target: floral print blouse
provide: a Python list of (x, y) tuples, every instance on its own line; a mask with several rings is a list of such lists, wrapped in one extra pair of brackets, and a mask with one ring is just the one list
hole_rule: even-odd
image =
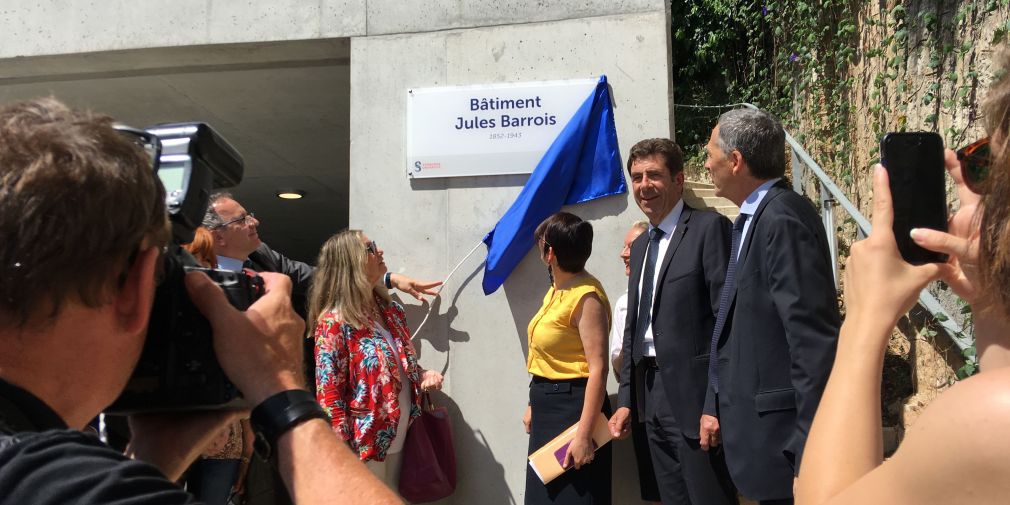
[(392, 348), (380, 332), (381, 325), (370, 319), (367, 328), (355, 328), (344, 322), (332, 311), (321, 315), (314, 332), (317, 386), (316, 399), (332, 420), (332, 428), (359, 456), (360, 460), (384, 461), (388, 450), (396, 436), (401, 413), (398, 397), (402, 387), (399, 370), (401, 366), (410, 381), (412, 390), (409, 419), (413, 421), (421, 412), (420, 369), (410, 337), (403, 308), (397, 302), (388, 302), (376, 295), (382, 317), (396, 344), (396, 349)]

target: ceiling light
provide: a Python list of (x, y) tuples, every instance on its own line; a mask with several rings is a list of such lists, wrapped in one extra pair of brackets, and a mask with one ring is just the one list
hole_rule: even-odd
[(305, 192), (301, 190), (293, 189), (283, 189), (277, 191), (276, 196), (279, 198), (289, 200), (295, 200), (303, 198), (305, 196)]

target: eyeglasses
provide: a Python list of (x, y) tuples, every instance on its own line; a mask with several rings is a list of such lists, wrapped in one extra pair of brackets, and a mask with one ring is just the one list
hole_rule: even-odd
[(254, 218), (254, 213), (250, 212), (244, 214), (237, 218), (220, 224), (213, 227), (212, 229), (217, 229), (225, 227), (234, 224), (239, 223), (244, 225), (250, 223)]
[(365, 244), (367, 253), (374, 255), (378, 253), (378, 248), (376, 242), (373, 240)]
[(988, 179), (991, 163), (990, 139), (986, 137), (958, 150), (956, 154), (960, 164), (962, 177), (969, 189), (976, 193), (981, 194), (984, 188), (984, 183)]

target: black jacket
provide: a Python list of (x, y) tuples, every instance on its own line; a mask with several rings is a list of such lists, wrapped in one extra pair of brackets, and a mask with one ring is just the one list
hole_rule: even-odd
[[(769, 189), (752, 217), (738, 257), (735, 292), (729, 294), (730, 312), (718, 346), (718, 369), (719, 379), (718, 410), (727, 463), (734, 482), (742, 494), (756, 500), (780, 499), (792, 496), (793, 477), (797, 472), (811, 424), (834, 360), (840, 319), (827, 239), (820, 217), (810, 202), (780, 181)], [(716, 395), (710, 390), (706, 400), (706, 411), (714, 411)]]
[[(718, 213), (697, 210), (685, 205), (663, 259), (656, 266), (660, 269), (655, 291), (652, 320), (656, 358), (674, 415), (684, 436), (697, 439), (699, 432), (698, 426), (707, 389), (707, 373), (710, 342), (729, 255), (731, 223)], [(628, 296), (628, 308), (622, 356), (624, 355), (617, 406), (628, 407), (640, 405), (645, 388), (633, 362), (638, 306), (639, 284), (649, 238), (648, 233), (644, 233), (632, 244)]]
[(247, 266), (257, 272), (267, 272), (282, 273), (290, 277), (292, 281), (292, 303), (295, 310), (301, 317), (306, 318), (306, 306), (308, 290), (314, 273), (315, 267), (302, 262), (290, 259), (276, 251), (272, 250), (267, 244), (263, 243), (248, 257)]

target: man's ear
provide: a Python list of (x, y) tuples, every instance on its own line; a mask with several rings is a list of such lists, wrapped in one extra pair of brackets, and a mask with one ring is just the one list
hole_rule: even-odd
[(733, 150), (730, 154), (730, 158), (733, 163), (732, 172), (733, 176), (737, 176), (742, 174), (745, 168), (745, 164), (744, 159), (741, 153), (737, 150)]
[(228, 245), (220, 229), (215, 229), (210, 231), (212, 236), (215, 248), (222, 248)]
[(683, 187), (685, 178), (684, 170), (680, 170), (673, 178), (674, 185), (678, 187)]
[(160, 256), (159, 248), (149, 246), (139, 251), (136, 258), (129, 268), (124, 282), (115, 295), (115, 309), (121, 329), (129, 334), (139, 334), (147, 325), (152, 305), (155, 288), (155, 274)]

